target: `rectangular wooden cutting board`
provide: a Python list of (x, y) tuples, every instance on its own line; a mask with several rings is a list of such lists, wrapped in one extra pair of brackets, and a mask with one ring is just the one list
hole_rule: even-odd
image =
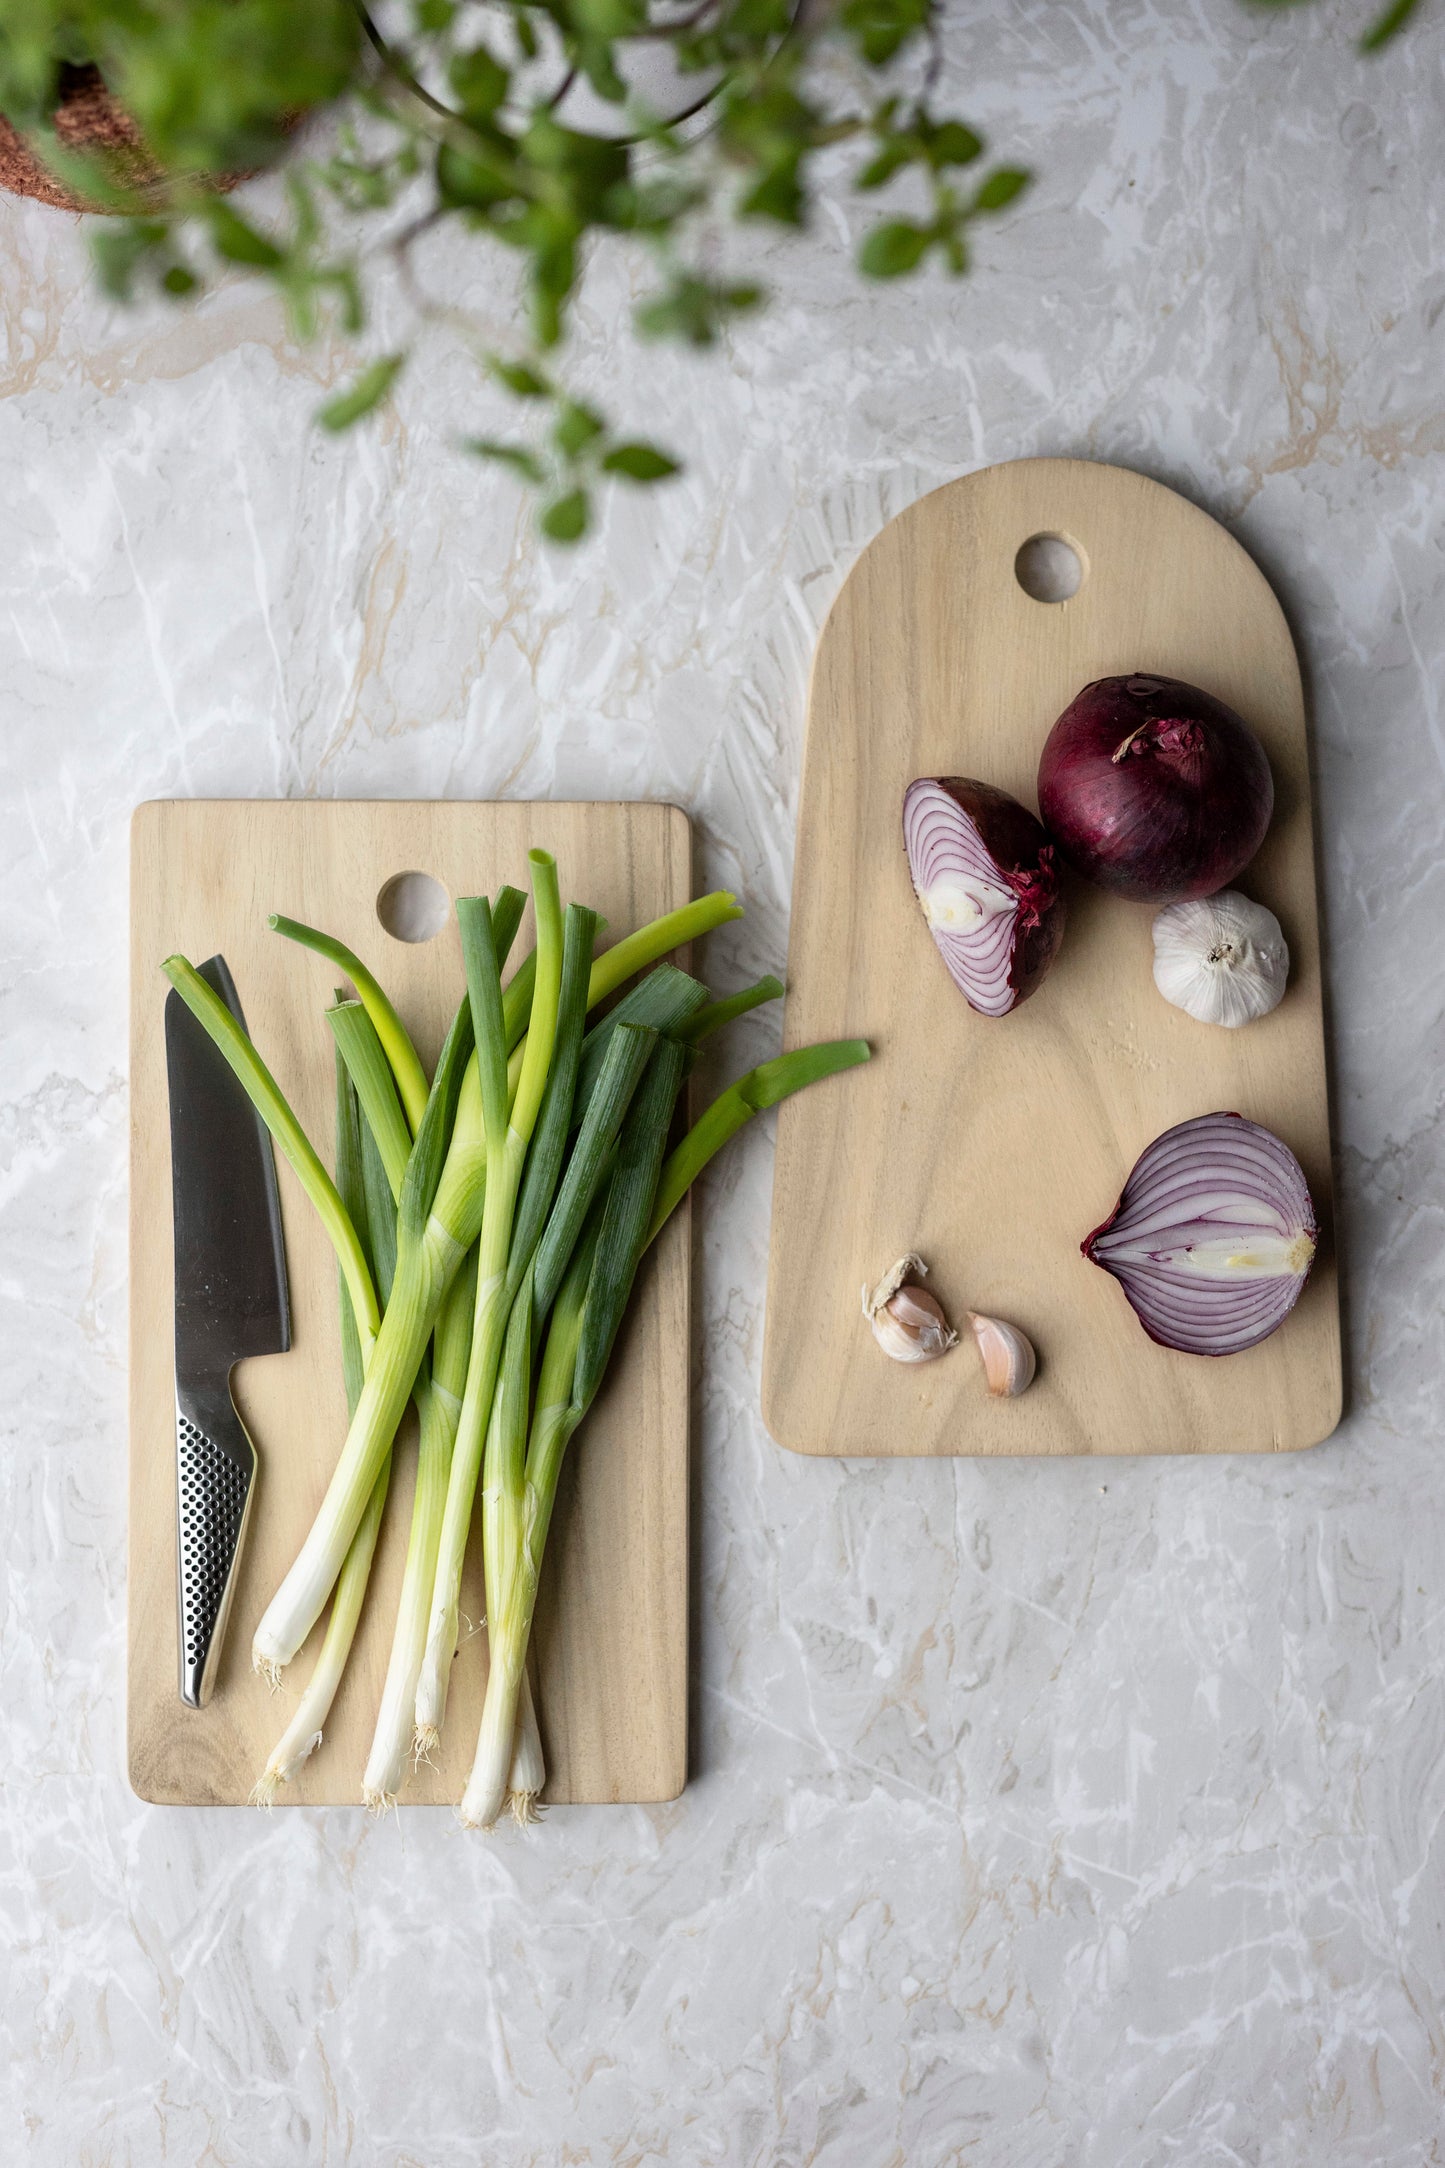
[[(234, 1373), (234, 1394), (261, 1458), (257, 1498), (216, 1693), (204, 1711), (187, 1710), (177, 1697), (171, 1196), (161, 959), (179, 950), (198, 963), (219, 950), (231, 966), (252, 1035), (328, 1166), (333, 1162), (334, 1046), (323, 1013), (333, 997), (335, 968), (267, 930), (273, 910), (334, 932), (377, 971), (431, 1066), (464, 985), (455, 914), (430, 942), (395, 941), (377, 921), (377, 894), (393, 875), (421, 870), (455, 896), (526, 884), (529, 847), (555, 853), (563, 892), (603, 913), (611, 940), (690, 899), (691, 847), (688, 817), (669, 805), (192, 801), (143, 804), (133, 820), (131, 911), (131, 1288), (128, 1747), (131, 1784), (147, 1800), (180, 1804), (241, 1804), (285, 1725), (322, 1637), (319, 1625), (273, 1696), (249, 1667), (252, 1631), (307, 1530), (345, 1435), (334, 1253), (287, 1163), (278, 1156), (294, 1337), (290, 1353), (246, 1362)], [(570, 1452), (547, 1555), (532, 1651), (551, 1802), (657, 1801), (677, 1796), (686, 1775), (689, 1335), (689, 1220), (685, 1204), (644, 1264), (607, 1386)], [(403, 1431), (365, 1612), (323, 1744), (281, 1801), (356, 1804), (391, 1641), (409, 1518), (415, 1454), (414, 1416)], [(475, 1749), (485, 1677), (485, 1634), (473, 1634), (459, 1650), (438, 1762), (409, 1780), (404, 1804), (458, 1799)], [(482, 1617), (479, 1543), (474, 1535), (461, 1604), (466, 1618)], [(515, 953), (531, 943), (529, 910)]]
[[(1258, 1452), (1298, 1449), (1326, 1438), (1340, 1417), (1341, 1367), (1308, 752), (1300, 676), (1286, 621), (1260, 570), (1221, 526), (1169, 490), (1125, 470), (1079, 461), (1034, 460), (988, 469), (932, 493), (891, 523), (863, 553), (832, 608), (814, 663), (798, 829), (785, 1042), (863, 1034), (875, 1047), (870, 1065), (779, 1109), (763, 1409), (773, 1436), (798, 1452), (847, 1455)], [(1262, 737), (1276, 782), (1276, 813), (1262, 850), (1236, 884), (1279, 916), (1292, 956), (1287, 997), (1271, 1016), (1235, 1032), (1199, 1024), (1165, 1003), (1152, 982), (1152, 911), (1072, 884), (1064, 943), (1050, 976), (1024, 1007), (997, 1021), (973, 1013), (950, 983), (913, 896), (900, 828), (904, 789), (918, 775), (965, 775), (1003, 787), (1035, 811), (1038, 756), (1053, 720), (1088, 681), (1138, 670), (1194, 681), (1234, 706)], [(1300, 1304), (1278, 1333), (1245, 1354), (1216, 1360), (1173, 1353), (1147, 1339), (1114, 1281), (1080, 1255), (1080, 1241), (1107, 1216), (1143, 1146), (1179, 1120), (1224, 1108), (1271, 1127), (1301, 1159), (1322, 1225), (1320, 1252)], [(860, 1314), (860, 1291), (906, 1251), (920, 1252), (965, 1343), (941, 1361), (909, 1368), (885, 1359)], [(989, 1400), (963, 1314), (967, 1308), (1016, 1321), (1039, 1347), (1038, 1382), (1016, 1402)], [(1018, 551), (1041, 536), (1071, 544), (1084, 576), (1072, 600), (1040, 603), (1019, 584)]]

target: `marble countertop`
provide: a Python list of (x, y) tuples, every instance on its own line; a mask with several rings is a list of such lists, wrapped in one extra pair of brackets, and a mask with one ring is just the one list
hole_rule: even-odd
[[(599, 268), (581, 311), (579, 383), (689, 455), (677, 486), (609, 500), (597, 539), (572, 556), (539, 549), (514, 489), (451, 451), (454, 431), (492, 424), (463, 363), (439, 342), (382, 424), (338, 445), (306, 425), (348, 356), (293, 348), (270, 301), (238, 280), (191, 315), (115, 314), (87, 293), (77, 221), (0, 201), (1, 779), (0, 1538), (2, 2157), (75, 2168), (547, 2168), (565, 2162), (842, 2168), (1407, 2167), (1445, 2154), (1445, 1132), (1444, 717), (1445, 21), (1370, 64), (1350, 44), (1368, 6), (1255, 16), (1223, 0), (1028, 0), (949, 33), (949, 66), (968, 110), (1042, 178), (963, 283), (862, 290), (846, 272), (849, 208), (770, 259), (786, 298), (709, 362), (633, 350), (618, 333), (635, 267)], [(719, 949), (740, 971), (784, 957), (806, 665), (822, 616), (862, 544), (919, 492), (982, 463), (1045, 451), (1118, 459), (1174, 485), (1225, 521), (1272, 576), (1296, 627), (1312, 698), (1351, 1412), (1325, 1448), (1273, 1462), (867, 1463), (795, 1461), (768, 1441), (757, 1408), (771, 1144), (760, 1132), (707, 1184), (697, 1222), (692, 1783), (675, 1806), (558, 1812), (531, 1838), (464, 1839), (444, 1813), (160, 1811), (137, 1803), (124, 1780), (127, 823), (137, 800), (168, 794), (664, 796), (694, 812), (702, 880), (745, 890), (751, 915)], [(382, 340), (402, 303), (382, 287)]]

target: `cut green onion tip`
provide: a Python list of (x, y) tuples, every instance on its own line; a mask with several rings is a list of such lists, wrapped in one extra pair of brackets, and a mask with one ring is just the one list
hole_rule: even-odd
[(382, 986), (354, 952), (331, 936), (279, 913), (268, 917), (269, 928), (337, 964), (351, 980), (376, 1029), (390, 1062), (411, 1130), (415, 1134), (425, 1110), (429, 1089), (427, 1077), (407, 1031)]
[(637, 971), (722, 924), (741, 918), (744, 912), (730, 892), (715, 892), (662, 916), (606, 950), (594, 963), (589, 991), (589, 1008), (597, 1004)]

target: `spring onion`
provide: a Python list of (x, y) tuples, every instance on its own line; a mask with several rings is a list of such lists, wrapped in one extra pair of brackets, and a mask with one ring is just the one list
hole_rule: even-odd
[[(683, 1046), (667, 1040), (658, 1048), (623, 1126), (605, 1206), (581, 1238), (557, 1295), (544, 1346), (524, 1464), (519, 1468), (515, 1452), (499, 1454), (499, 1483), (486, 1497), (498, 1520), (497, 1563), (487, 1551), (489, 1674), (477, 1754), (459, 1813), (467, 1826), (491, 1827), (509, 1795), (516, 1715), (543, 1556), (564, 1454), (600, 1387), (641, 1256), (689, 1185), (717, 1150), (757, 1112), (811, 1083), (869, 1058), (868, 1042), (857, 1040), (795, 1050), (747, 1074), (722, 1093), (663, 1165), (667, 1131), (685, 1067)], [(517, 1820), (531, 1819), (533, 1797), (519, 1794), (512, 1802)]]
[[(380, 1364), (373, 1366), (330, 1485), (306, 1542), (260, 1623), (253, 1648), (256, 1666), (273, 1672), (291, 1660), (324, 1606), (403, 1410), (444, 1295), (482, 1226), (486, 1177), (486, 1142), (469, 1002), (463, 1001), (448, 1038), (407, 1169), (401, 1200), (397, 1289), (388, 1313)], [(629, 975), (713, 926), (740, 915), (733, 896), (720, 892), (660, 918), (606, 952), (590, 969), (588, 1004), (603, 999)], [(180, 986), (269, 1122), (282, 1114), (301, 1135), (283, 1099), (242, 1033), (237, 1047), (199, 1005), (205, 996), (233, 1027), (235, 1021), (188, 965), (200, 991)], [(512, 1056), (507, 1076), (519, 1082), (536, 976), (536, 955), (524, 958), (503, 996), (503, 1024)], [(252, 1059), (274, 1096), (275, 1108), (253, 1089)], [(272, 1128), (290, 1157), (291, 1146), (279, 1128)], [(320, 1209), (321, 1188), (307, 1183)], [(321, 1184), (330, 1184), (312, 1153)]]
[(440, 1728), (459, 1630), (461, 1574), (515, 1280), (509, 1281), (515, 1212), (526, 1156), (541, 1112), (557, 1037), (564, 985), (564, 948), (575, 993), (569, 991), (570, 1033), (580, 1043), (583, 994), (582, 968), (591, 958), (596, 918), (577, 905), (569, 908), (565, 937), (555, 861), (545, 852), (530, 853), (537, 936), (535, 989), (516, 1093), (509, 1095), (503, 1000), (489, 908), (484, 898), (462, 899), (458, 911), (477, 1048), (478, 1078), (486, 1140), (486, 1179), (471, 1354), (449, 1477), (423, 1665), (415, 1698), (418, 1751), (426, 1754)]
[[(516, 1729), (517, 1703), (556, 1482), (543, 1495), (528, 1482), (528, 1429), (524, 1405), (494, 1416), (489, 1452), (484, 1548), (489, 1642), (488, 1685), (477, 1755), (460, 1810), (464, 1824), (490, 1827), (504, 1803)], [(592, 1249), (585, 1299), (572, 1303), (563, 1329), (570, 1347), (573, 1311), (578, 1329), (564, 1416), (554, 1416), (553, 1453), (559, 1470), (567, 1420), (574, 1431), (597, 1391), (625, 1307), (652, 1208), (670, 1121), (684, 1072), (685, 1056), (681, 1043), (665, 1038), (655, 1046), (620, 1133), (616, 1162)], [(529, 1281), (519, 1297), (508, 1334), (508, 1361), (525, 1362), (524, 1379), (530, 1375), (532, 1302)], [(555, 1407), (561, 1384), (544, 1359), (538, 1406)]]
[[(530, 854), (537, 941), (503, 990), (501, 973), (526, 901), (514, 888), (458, 905), (468, 983), (430, 1086), (398, 1012), (352, 950), (295, 920), (272, 920), (278, 931), (340, 964), (358, 991), (328, 1011), (337, 1063), (337, 1179), (333, 1184), (249, 1038), (183, 958), (168, 959), (166, 972), (230, 1063), (319, 1211), (336, 1251), (342, 1284), (343, 1360), (351, 1424), (313, 1528), (256, 1630), (254, 1661), (275, 1677), (331, 1602), (320, 1659), (256, 1792), (268, 1800), (318, 1745), (361, 1613), (388, 1488), (395, 1432), (410, 1395), (421, 1417), (417, 1472), (401, 1599), (362, 1796), (380, 1810), (402, 1790), (408, 1752), (426, 1753), (437, 1734), (457, 1639), (461, 1570), (479, 1477), (490, 1661), (483, 1725), (462, 1819), (489, 1824), (508, 1798), (519, 1821), (534, 1819), (545, 1771), (526, 1665), (539, 1574), (565, 1448), (599, 1391), (644, 1250), (702, 1165), (752, 1115), (807, 1083), (867, 1057), (862, 1041), (802, 1050), (756, 1069), (728, 1089), (667, 1159), (667, 1138), (684, 1079), (702, 1038), (783, 991), (771, 976), (722, 1000), (661, 957), (741, 913), (730, 894), (708, 896), (595, 953), (600, 920), (576, 903), (563, 912), (554, 861)], [(586, 1013), (654, 965), (589, 1034)]]
[(256, 1668), (273, 1671), (291, 1661), (327, 1600), (410, 1395), (444, 1296), (477, 1233), (460, 1177), (448, 1195), (447, 1174), (456, 1153), (447, 1151), (448, 1135), (461, 1129), (465, 1099), (462, 1084), (471, 1047), (470, 1009), (463, 1001), (445, 1043), (405, 1175), (399, 1209), (396, 1277), (354, 1417), (330, 1484), (303, 1547), (261, 1619), (252, 1647)]
[[(292, 1781), (320, 1743), (351, 1648), (363, 1605), (390, 1480), (390, 1459), (387, 1455), (339, 1575), (321, 1651), (306, 1688), (251, 1793), (251, 1803), (270, 1808), (282, 1784)], [(361, 1126), (357, 1094), (337, 1049), (336, 1187), (363, 1244), (370, 1240)], [(343, 1378), (349, 1411), (354, 1412), (364, 1382), (361, 1346), (345, 1276), (341, 1273), (339, 1294)]]
[(474, 1249), (445, 1298), (437, 1324), (429, 1385), (419, 1402), (420, 1436), (412, 1517), (394, 1636), (375, 1731), (363, 1778), (363, 1802), (376, 1813), (395, 1803), (413, 1747), (415, 1694), (422, 1660), (443, 1510), (471, 1343), (476, 1280), (476, 1253)]

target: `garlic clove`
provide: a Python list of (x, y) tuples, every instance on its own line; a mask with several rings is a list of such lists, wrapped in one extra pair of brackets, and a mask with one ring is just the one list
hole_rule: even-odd
[(1226, 890), (1210, 897), (1172, 904), (1158, 914), (1153, 926), (1155, 984), (1165, 999), (1198, 1021), (1236, 1028), (1269, 1014), (1283, 998), (1289, 973), (1289, 953), (1278, 920), (1271, 911), (1236, 891)]
[(871, 1291), (865, 1286), (862, 1291), (862, 1308), (879, 1346), (895, 1361), (911, 1364), (935, 1359), (956, 1345), (958, 1337), (935, 1298), (919, 1284), (929, 1270), (921, 1258), (911, 1253), (899, 1259)]
[(990, 1395), (997, 1397), (1016, 1397), (1026, 1390), (1035, 1376), (1037, 1364), (1036, 1352), (1030, 1340), (1019, 1328), (1005, 1321), (970, 1312), (968, 1316), (979, 1350)]

